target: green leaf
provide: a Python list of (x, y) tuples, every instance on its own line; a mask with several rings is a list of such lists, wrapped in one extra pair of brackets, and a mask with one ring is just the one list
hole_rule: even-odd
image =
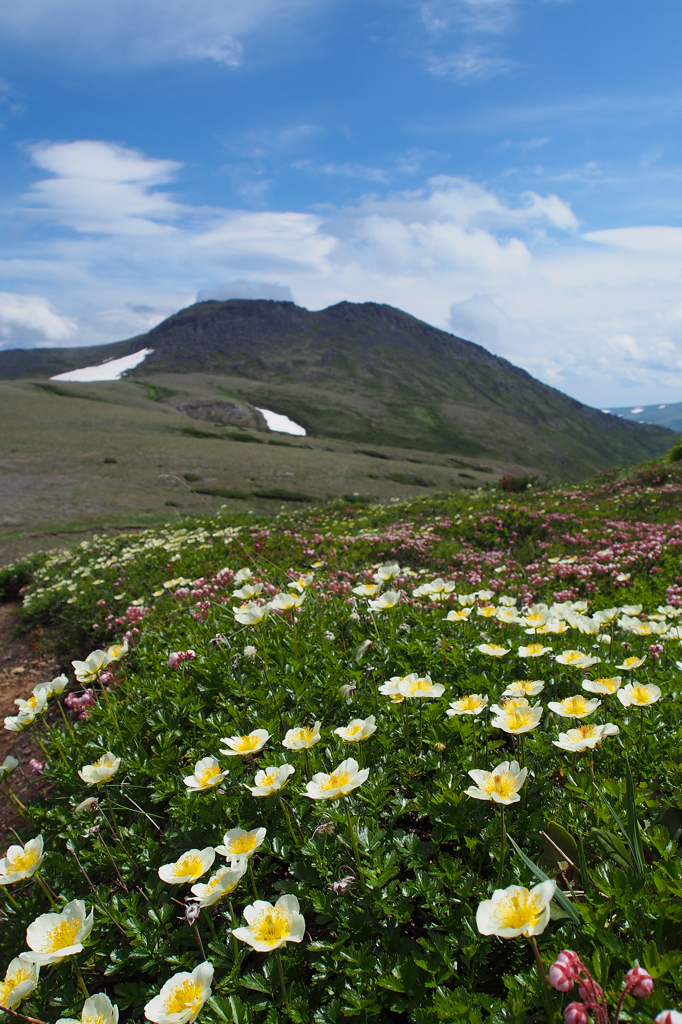
[(629, 844), (638, 872), (643, 873), (646, 867), (643, 850), (640, 827), (637, 815), (634, 784), (628, 758), (626, 753), (626, 804)]
[[(566, 913), (574, 925), (582, 925), (582, 920), (579, 913), (576, 908), (567, 898), (561, 890), (557, 887), (553, 898)], [(549, 881), (548, 876), (526, 856), (512, 837), (508, 835), (508, 839), (518, 854), (526, 865), (540, 881)]]
[(598, 844), (604, 855), (626, 871), (632, 870), (633, 865), (628, 850), (619, 838), (612, 833), (606, 830), (598, 828), (593, 828), (590, 833)]
[[(579, 852), (577, 843), (567, 830), (559, 824), (553, 821), (548, 821), (544, 831), (552, 842), (547, 841), (539, 862), (542, 869), (555, 874), (562, 869), (559, 861), (569, 860), (577, 869), (579, 860)], [(558, 853), (554, 846), (559, 848), (565, 857)]]

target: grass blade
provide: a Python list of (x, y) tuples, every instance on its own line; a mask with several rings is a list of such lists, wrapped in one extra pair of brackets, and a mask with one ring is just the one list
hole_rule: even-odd
[[(553, 897), (562, 909), (567, 913), (573, 924), (578, 925), (582, 925), (582, 920), (579, 913), (573, 904), (567, 898), (561, 890), (557, 888)], [(533, 874), (541, 881), (549, 881), (548, 876), (535, 864), (534, 864), (520, 848), (512, 837), (508, 835), (507, 837), (519, 856)]]
[(637, 815), (634, 784), (628, 758), (626, 754), (626, 805), (628, 832), (632, 854), (638, 871), (642, 874), (645, 870), (645, 862), (640, 827)]
[(641, 873), (643, 869), (639, 867), (638, 862), (633, 845), (632, 839), (628, 830), (625, 826), (613, 807), (603, 793), (599, 793), (607, 807), (618, 827), (628, 847), (630, 854), (632, 863), (632, 867), (637, 873)]

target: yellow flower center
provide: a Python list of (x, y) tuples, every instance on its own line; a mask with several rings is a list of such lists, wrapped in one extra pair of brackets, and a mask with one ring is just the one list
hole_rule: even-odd
[(260, 740), (258, 736), (252, 734), (252, 735), (237, 737), (233, 747), (236, 751), (248, 753), (254, 750), (259, 746)]
[(564, 653), (564, 660), (568, 663), (572, 663), (578, 661), (584, 657), (582, 653), (578, 651), (568, 651)]
[(640, 659), (635, 656), (631, 656), (625, 659), (624, 664), (627, 667), (632, 667), (640, 665)]
[(30, 968), (20, 968), (12, 973), (8, 973), (5, 978), (0, 984), (0, 1005), (4, 1006), (15, 988), (23, 982), (32, 978), (33, 976)]
[(276, 780), (279, 772), (275, 770), (263, 776), (258, 784), (259, 787), (264, 788), (271, 786)]
[[(220, 885), (225, 874), (227, 874), (229, 869), (225, 868), (210, 879), (205, 888), (203, 895), (204, 899), (213, 893), (218, 886)], [(236, 882), (232, 885), (225, 888), (225, 894), (232, 892), (237, 886), (238, 882)]]
[(52, 953), (73, 945), (75, 937), (82, 927), (82, 922), (76, 918), (69, 918), (61, 921), (54, 927), (48, 931), (44, 937), (40, 952), (47, 953)]
[(37, 703), (37, 697), (36, 695), (32, 695), (26, 702), (27, 706), (32, 708), (36, 707)]
[(302, 742), (309, 746), (312, 742), (315, 736), (315, 730), (311, 727), (302, 727), (292, 731), (292, 740), (295, 742)]
[(529, 706), (529, 700), (524, 696), (505, 697), (502, 701), (502, 706), (505, 710), (505, 712), (509, 712), (515, 710), (516, 708)]
[(432, 681), (425, 679), (418, 679), (409, 682), (409, 691), (411, 696), (414, 696), (417, 691), (430, 691), (433, 687)]
[(544, 616), (540, 613), (535, 613), (524, 616), (526, 621), (527, 621), (529, 625), (540, 624), (544, 623)]
[(647, 686), (643, 685), (634, 685), (629, 695), (631, 702), (641, 706), (649, 705), (652, 701), (652, 695)]
[(481, 706), (481, 701), (479, 697), (475, 695), (467, 695), (458, 701), (459, 706), (461, 711), (472, 711), (477, 709)]
[(362, 725), (355, 725), (347, 727), (346, 732), (347, 736), (354, 736), (362, 732)]
[(507, 799), (513, 795), (516, 791), (515, 777), (509, 772), (499, 772), (494, 774), (490, 773), (484, 781), (479, 783), (479, 787), (484, 792), (490, 795), (494, 792), (503, 799)]
[(610, 694), (614, 693), (618, 690), (619, 684), (619, 680), (614, 678), (605, 677), (594, 680), (595, 684), (605, 687)]
[(528, 654), (541, 654), (544, 649), (543, 645), (538, 643), (528, 645), (526, 649)]
[(252, 833), (247, 833), (243, 835), (229, 840), (228, 847), (231, 854), (238, 855), (248, 853), (256, 847), (258, 842), (256, 834)]
[(111, 767), (112, 761), (105, 755), (93, 763), (92, 767), (96, 768), (105, 767)]
[(283, 907), (276, 907), (269, 910), (260, 912), (252, 922), (250, 929), (257, 941), (274, 946), (289, 935), (291, 930), (291, 921), (289, 913)]
[(575, 728), (569, 730), (567, 734), (569, 736), (570, 740), (575, 742), (586, 739), (590, 739), (598, 734), (598, 727), (594, 725), (582, 725), (582, 726)]
[(518, 731), (526, 726), (534, 724), (534, 716), (531, 709), (523, 707), (518, 707), (511, 710), (506, 716), (506, 723), (509, 729), (513, 731)]
[(7, 873), (12, 873), (20, 871), (25, 871), (31, 868), (39, 858), (40, 854), (37, 849), (24, 849), (21, 853), (17, 854), (12, 860), (8, 859), (8, 866), (11, 870)]
[(578, 717), (589, 712), (589, 701), (580, 695), (570, 697), (561, 701), (562, 707), (567, 714)]
[(337, 770), (330, 774), (321, 782), (319, 787), (321, 791), (326, 792), (340, 788), (348, 784), (351, 780), (350, 772)]
[(220, 774), (220, 770), (219, 766), (211, 766), (200, 773), (197, 777), (199, 783), (203, 786), (210, 786), (213, 780)]
[(106, 1024), (107, 1018), (105, 1015), (100, 1013), (101, 1014), (92, 1014), (82, 1015), (81, 1020), (81, 1024)]
[(542, 913), (543, 909), (539, 894), (533, 894), (528, 890), (522, 889), (516, 893), (506, 894), (494, 908), (494, 917), (496, 926), (500, 928), (508, 928), (517, 930), (530, 927), (535, 924)]
[(167, 1014), (177, 1014), (184, 1013), (191, 1007), (193, 1012), (201, 1002), (202, 990), (199, 982), (190, 978), (181, 982), (175, 986), (168, 997), (165, 1002), (164, 1009)]
[(497, 612), (497, 608), (493, 605), (487, 605), (479, 608), (479, 614), (483, 617), (491, 617), (495, 616)]
[(176, 877), (188, 877), (193, 881), (199, 878), (205, 872), (205, 867), (202, 859), (198, 854), (190, 853), (186, 853), (177, 861), (173, 868), (172, 874)]

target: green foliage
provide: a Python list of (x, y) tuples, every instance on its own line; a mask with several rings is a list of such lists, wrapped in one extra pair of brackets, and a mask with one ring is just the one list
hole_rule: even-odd
[[(593, 481), (586, 487), (500, 502), (499, 494), (450, 495), (379, 507), (339, 502), (331, 508), (288, 512), (273, 520), (217, 517), (115, 538), (101, 537), (10, 570), (25, 587), (23, 622), (56, 622), (67, 662), (128, 636), (131, 650), (94, 689), (86, 718), (55, 706), (32, 726), (46, 753), (49, 788), (25, 810), (24, 839), (42, 832), (47, 853), (41, 872), (59, 904), (77, 897), (95, 908), (96, 925), (77, 961), (90, 992), (105, 992), (134, 1020), (168, 977), (209, 958), (215, 969), (212, 999), (202, 1009), (202, 1022), (375, 1022), (532, 1024), (544, 1018), (542, 992), (529, 943), (482, 936), (476, 925), (476, 909), (497, 887), (554, 877), (559, 887), (539, 948), (547, 967), (562, 948), (575, 949), (616, 1005), (624, 972), (638, 961), (655, 975), (656, 989), (644, 1007), (628, 999), (629, 1019), (647, 1019), (682, 1000), (682, 808), (679, 767), (682, 721), (678, 638), (664, 639), (660, 658), (649, 649), (658, 636), (629, 632), (614, 618), (594, 634), (577, 612), (565, 632), (539, 636), (554, 652), (597, 649), (600, 664), (585, 675), (613, 677), (628, 654), (647, 655), (635, 678), (661, 687), (662, 699), (641, 712), (606, 694), (595, 717), (619, 727), (594, 753), (568, 754), (554, 742), (573, 723), (548, 711), (523, 743), (494, 726), (490, 714), (446, 717), (447, 702), (474, 692), (498, 702), (509, 683), (530, 676), (544, 681), (543, 704), (578, 693), (585, 674), (544, 655), (530, 662), (517, 655), (528, 627), (485, 615), (485, 596), (462, 622), (445, 619), (460, 604), (413, 593), (425, 580), (452, 579), (457, 593), (485, 590), (540, 602), (586, 599), (590, 610), (643, 603), (645, 613), (679, 621), (667, 602), (677, 602), (681, 533), (674, 517), (681, 487), (677, 476), (655, 491), (633, 473)], [(297, 896), (306, 922), (305, 939), (282, 948), (287, 1000), (283, 999), (276, 958), (234, 943), (229, 901), (203, 909), (194, 928), (184, 916), (191, 890), (162, 882), (157, 871), (189, 850), (216, 846), (230, 827), (268, 830), (247, 874), (230, 898), (238, 920), (255, 892), (272, 903), (284, 893)], [(530, 772), (519, 801), (506, 807), (507, 855), (503, 854), (498, 806), (466, 796), (470, 770), (524, 757)], [(68, 960), (44, 972), (25, 1012), (42, 1020), (81, 1015), (82, 1000)], [(12, 886), (0, 940), (5, 964), (25, 948), (25, 927), (49, 908), (43, 890), (29, 879)], [(234, 617), (235, 573), (245, 566), (263, 587), (260, 598), (305, 591), (301, 607), (244, 627)], [(305, 796), (306, 773), (329, 772), (350, 755), (369, 768), (368, 780), (340, 801), (313, 801)], [(377, 614), (352, 588), (370, 581), (378, 564), (395, 562), (410, 569), (382, 589), (397, 586), (404, 597), (392, 610)], [(384, 681), (414, 671), (446, 686), (443, 698), (395, 702), (379, 691)], [(248, 791), (257, 770), (285, 763), (296, 769), (283, 795), (257, 799)], [(216, 757), (228, 775), (218, 789), (192, 794), (183, 781), (205, 755)], [(121, 757), (121, 768), (100, 789), (85, 784), (77, 772), (108, 750)], [(224, 738), (257, 728), (271, 734), (261, 754), (224, 757)], [(307, 753), (282, 747), (286, 730), (322, 721), (322, 740)], [(362, 744), (344, 744), (333, 729), (374, 714), (378, 730)], [(513, 652), (497, 659), (478, 650), (482, 642), (500, 643)], [(196, 655), (169, 668), (169, 654), (181, 651)]]

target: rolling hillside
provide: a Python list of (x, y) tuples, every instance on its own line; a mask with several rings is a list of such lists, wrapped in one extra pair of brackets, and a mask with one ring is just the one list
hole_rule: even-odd
[(556, 479), (579, 479), (597, 470), (659, 455), (671, 445), (671, 434), (662, 427), (631, 423), (585, 406), (531, 377), (528, 373), (478, 346), (428, 325), (387, 305), (343, 303), (312, 313), (292, 303), (260, 300), (198, 303), (179, 312), (144, 335), (111, 345), (85, 349), (15, 350), (0, 353), (0, 378), (48, 376), (149, 348), (154, 352), (127, 377), (151, 385), (172, 407), (196, 397), (222, 398), (272, 409), (300, 422), (312, 436), (479, 458), (527, 466)]

